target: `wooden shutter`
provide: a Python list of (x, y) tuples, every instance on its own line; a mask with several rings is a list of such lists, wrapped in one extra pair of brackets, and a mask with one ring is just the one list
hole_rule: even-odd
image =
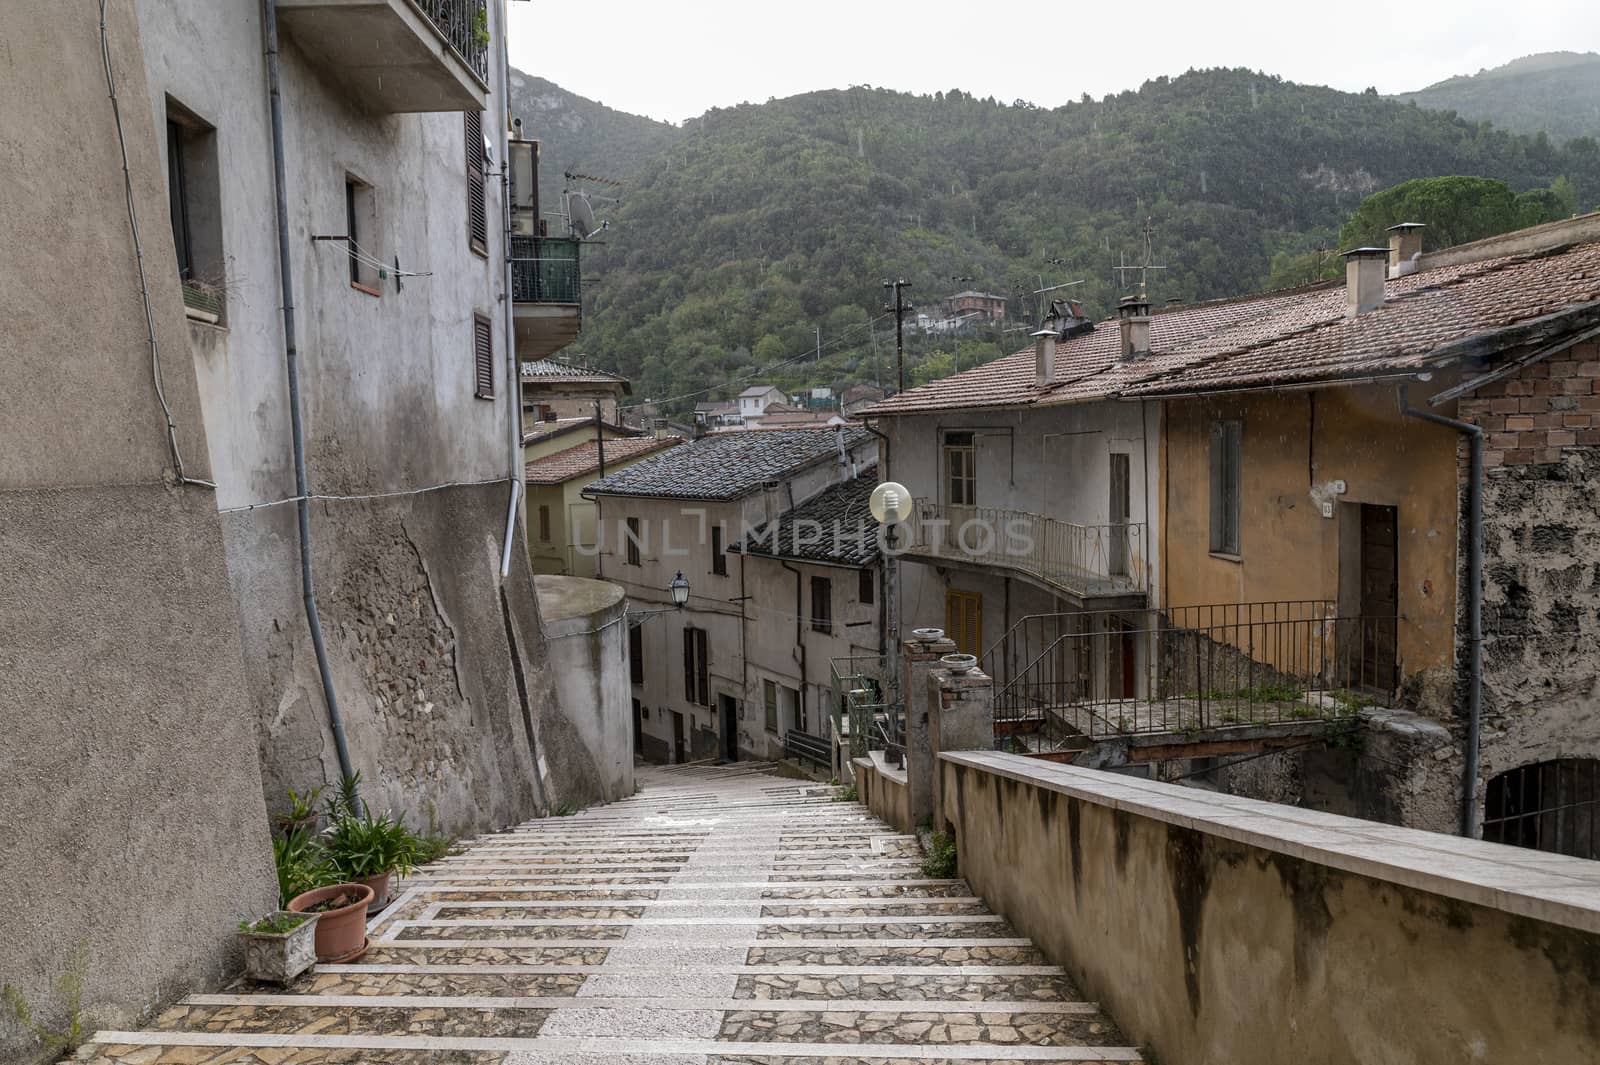
[(549, 506), (541, 504), (538, 509), (539, 534), (541, 542), (549, 543), (551, 539), (551, 518)]
[(468, 195), (467, 204), (469, 243), (472, 249), (480, 254), (487, 255), (487, 238), (488, 228), (485, 183), (483, 129), (482, 112), (468, 111), (464, 117), (466, 166)]
[(683, 659), (685, 683), (685, 699), (691, 703), (695, 702), (697, 691), (696, 686), (694, 649), (696, 630), (692, 627), (685, 627), (683, 635)]
[(473, 347), (475, 395), (480, 398), (493, 398), (494, 394), (492, 327), (488, 318), (477, 314), (474, 318), (474, 332)]
[(695, 633), (697, 701), (699, 705), (710, 707), (708, 645), (708, 634), (706, 630), (696, 628)]

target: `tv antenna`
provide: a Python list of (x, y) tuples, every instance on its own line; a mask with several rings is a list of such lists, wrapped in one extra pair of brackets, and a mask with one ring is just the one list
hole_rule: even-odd
[(566, 184), (562, 194), (563, 216), (569, 233), (580, 240), (587, 240), (609, 228), (609, 220), (597, 220), (594, 207), (595, 200), (614, 206), (621, 204), (620, 198), (609, 195), (594, 194), (573, 186), (582, 183), (591, 183), (618, 189), (622, 184), (615, 180), (569, 171), (564, 173)]
[(1164, 270), (1168, 268), (1165, 264), (1152, 264), (1153, 233), (1154, 234), (1153, 218), (1147, 217), (1144, 228), (1145, 252), (1142, 264), (1126, 265), (1125, 256), (1118, 256), (1124, 260), (1121, 265), (1113, 267), (1113, 271), (1119, 275), (1117, 279), (1119, 285), (1126, 285), (1125, 275), (1127, 272), (1136, 271), (1140, 273), (1139, 289), (1142, 295), (1148, 295), (1148, 275), (1151, 270)]

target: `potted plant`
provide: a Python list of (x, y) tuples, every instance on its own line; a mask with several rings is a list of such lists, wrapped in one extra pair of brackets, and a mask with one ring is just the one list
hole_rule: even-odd
[(409, 874), (415, 863), (416, 837), (405, 828), (402, 821), (383, 816), (375, 817), (369, 813), (358, 816), (340, 816), (323, 836), (322, 847), (328, 867), (340, 880), (367, 885), (374, 891), (370, 907), (375, 911), (387, 905), (391, 878), (396, 873), (403, 877)]
[(310, 890), (291, 899), (287, 910), (299, 914), (316, 914), (314, 944), (317, 961), (330, 964), (346, 963), (359, 958), (366, 950), (366, 910), (373, 897), (373, 889), (363, 884), (337, 883)]
[(939, 660), (941, 665), (952, 673), (959, 675), (967, 673), (977, 666), (977, 660), (974, 655), (961, 653), (952, 653), (941, 656)]
[(254, 922), (240, 922), (239, 934), (245, 945), (246, 974), (251, 980), (288, 985), (316, 961), (314, 932), (319, 915), (286, 911), (278, 912)]
[(288, 789), (289, 808), (277, 817), (278, 826), (286, 836), (298, 829), (314, 830), (318, 816), (318, 805), (327, 785), (319, 785), (302, 794), (297, 794), (293, 788)]

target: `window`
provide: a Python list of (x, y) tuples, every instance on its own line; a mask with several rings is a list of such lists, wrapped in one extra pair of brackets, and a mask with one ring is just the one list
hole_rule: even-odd
[(1589, 859), (1600, 859), (1600, 760), (1584, 758), (1561, 758), (1514, 768), (1488, 780), (1483, 827), (1484, 840)]
[(875, 602), (876, 582), (876, 572), (871, 569), (863, 569), (858, 571), (858, 601), (864, 605), (871, 605)]
[(783, 688), (785, 700), (791, 709), (791, 728), (803, 733), (807, 731), (806, 726), (807, 722), (803, 699), (799, 690), (792, 688), (787, 687)]
[(345, 182), (345, 205), (349, 279), (352, 287), (375, 296), (380, 295), (377, 285), (377, 274), (371, 258), (376, 229), (376, 219), (373, 186), (354, 176), (346, 173)]
[(974, 432), (951, 432), (946, 434), (944, 447), (947, 481), (947, 504), (953, 506), (976, 506), (976, 480)]
[(629, 635), (629, 655), (631, 684), (636, 685), (643, 685), (645, 681), (644, 676), (644, 652), (642, 627), (636, 626), (630, 628)]
[(763, 697), (765, 720), (765, 727), (769, 732), (778, 732), (778, 686), (773, 680), (763, 680)]
[(1111, 527), (1108, 531), (1108, 573), (1113, 576), (1127, 576), (1130, 556), (1129, 523), (1131, 512), (1131, 493), (1130, 456), (1126, 453), (1111, 453), (1110, 458), (1109, 481), (1110, 488), (1109, 515)]
[(634, 517), (628, 517), (625, 524), (625, 536), (626, 558), (627, 564), (634, 566), (641, 566), (641, 547), (642, 539), (639, 519)]
[(690, 703), (710, 707), (708, 642), (706, 630), (686, 625), (684, 634), (685, 697)]
[(1238, 420), (1213, 422), (1210, 435), (1210, 551), (1217, 554), (1240, 555), (1241, 424)]
[(166, 115), (167, 187), (176, 262), (188, 313), (212, 322), (220, 319), (222, 308), (221, 296), (225, 288), (221, 233), (220, 188), (216, 130), (170, 99)]
[(492, 338), (492, 326), (490, 320), (482, 315), (474, 315), (473, 350), (475, 397), (491, 400), (494, 396), (494, 358)]
[(474, 253), (487, 258), (488, 225), (485, 184), (485, 167), (487, 152), (483, 130), (483, 112), (469, 111), (464, 114), (464, 133), (467, 181), (467, 211), (469, 246)]
[(724, 531), (722, 525), (715, 525), (711, 528), (712, 574), (726, 576), (728, 572), (724, 541)]
[(982, 628), (981, 624), (982, 602), (981, 594), (949, 589), (946, 595), (946, 632), (948, 637), (957, 644), (957, 652), (982, 656)]
[(833, 630), (831, 580), (823, 577), (813, 576), (810, 581), (811, 593), (811, 627), (816, 631), (831, 634)]
[(539, 537), (541, 542), (547, 543), (551, 542), (550, 509), (548, 505), (542, 503), (538, 509)]

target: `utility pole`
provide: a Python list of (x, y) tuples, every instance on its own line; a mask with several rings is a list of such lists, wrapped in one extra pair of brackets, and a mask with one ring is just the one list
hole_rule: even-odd
[(893, 289), (893, 306), (885, 306), (884, 310), (895, 314), (896, 338), (896, 361), (898, 388), (900, 392), (905, 392), (905, 380), (903, 356), (903, 315), (914, 308), (903, 301), (902, 290), (913, 286), (902, 278), (894, 281), (883, 281), (884, 289)]
[(594, 404), (596, 431), (596, 437), (599, 478), (605, 478), (604, 434), (602, 414), (600, 401), (596, 400)]

